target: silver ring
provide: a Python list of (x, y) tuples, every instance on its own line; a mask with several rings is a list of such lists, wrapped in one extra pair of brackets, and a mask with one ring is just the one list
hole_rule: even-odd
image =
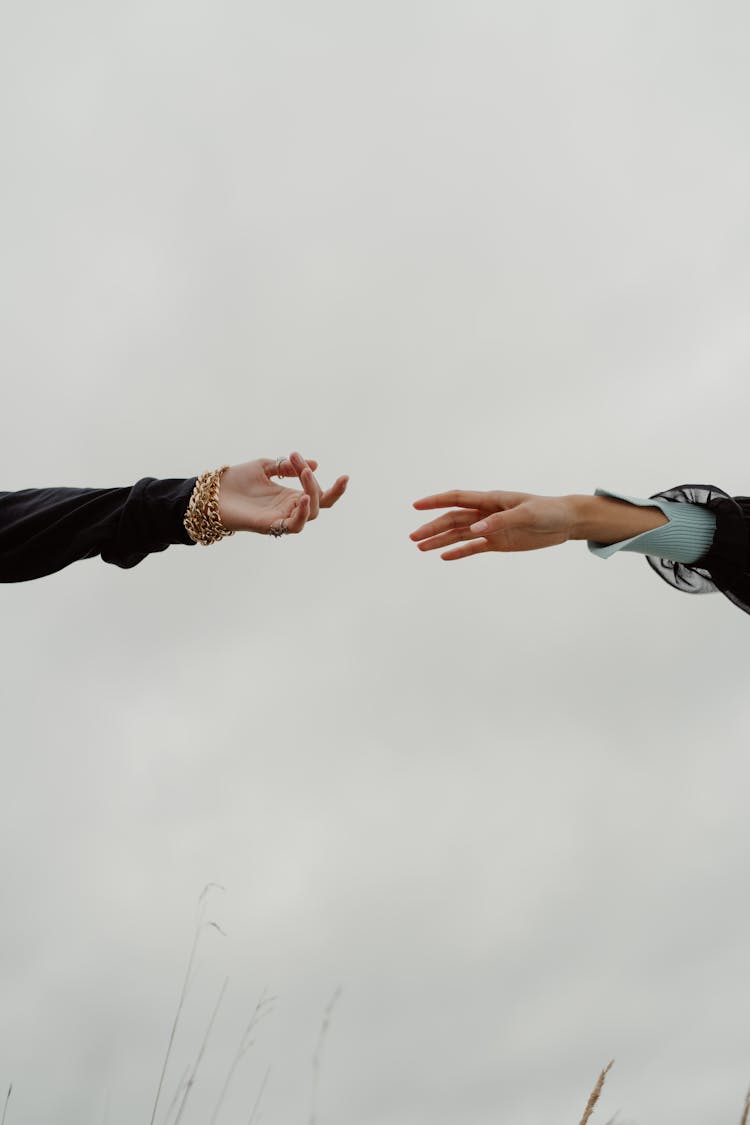
[(277, 538), (282, 536), (288, 534), (288, 528), (286, 525), (286, 519), (283, 519), (280, 524), (272, 525), (269, 529), (269, 534), (273, 537)]
[(284, 457), (280, 457), (276, 459), (276, 465), (275, 472), (272, 474), (281, 478), (283, 475), (281, 468), (282, 463), (288, 458)]

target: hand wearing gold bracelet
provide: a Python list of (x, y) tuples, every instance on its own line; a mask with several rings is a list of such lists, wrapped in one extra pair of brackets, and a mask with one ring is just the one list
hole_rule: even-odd
[[(185, 527), (194, 541), (207, 545), (238, 531), (248, 531), (275, 536), (297, 534), (303, 530), (308, 521), (316, 519), (321, 509), (332, 507), (344, 493), (348, 482), (348, 476), (340, 476), (328, 490), (322, 490), (313, 472), (319, 467), (317, 461), (304, 459), (299, 452), (293, 452), (290, 456), (275, 460), (264, 458), (202, 474), (193, 491), (185, 518)], [(275, 483), (275, 477), (298, 480), (302, 490)]]

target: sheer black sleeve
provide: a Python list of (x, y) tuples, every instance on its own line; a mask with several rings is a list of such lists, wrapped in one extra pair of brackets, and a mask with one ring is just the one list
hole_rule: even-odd
[(31, 489), (15, 492), (0, 492), (0, 582), (18, 582), (33, 579), (56, 572), (78, 560), (99, 556), (106, 562), (125, 568), (134, 567), (149, 554), (162, 551), (173, 543), (193, 544), (182, 522), (196, 478), (162, 480), (143, 478), (131, 487), (102, 489), (54, 488)]
[(750, 613), (750, 561), (748, 557), (750, 538), (750, 497), (738, 496), (732, 497), (718, 487), (710, 485), (680, 485), (654, 495), (650, 498), (704, 505), (714, 512), (717, 523), (712, 545), (704, 555), (693, 563), (687, 564), (647, 556), (649, 564), (668, 584), (681, 591), (691, 593), (709, 593), (718, 590), (745, 612)]

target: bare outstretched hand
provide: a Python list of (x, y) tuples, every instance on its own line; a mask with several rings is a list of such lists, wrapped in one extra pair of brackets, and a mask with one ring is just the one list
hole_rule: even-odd
[(446, 560), (455, 560), (490, 551), (507, 552), (532, 550), (561, 544), (570, 538), (574, 514), (567, 497), (548, 497), (515, 492), (452, 490), (417, 500), (412, 506), (419, 511), (449, 507), (454, 509), (423, 525), (410, 534), (410, 538), (424, 551), (443, 549), (441, 557)]

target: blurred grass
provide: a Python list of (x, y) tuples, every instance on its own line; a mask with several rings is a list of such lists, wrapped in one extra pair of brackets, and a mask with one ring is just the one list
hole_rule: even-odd
[[(200, 894), (192, 943), (162, 1066), (160, 1072), (149, 1125), (154, 1125), (182, 1012), (193, 980), (195, 960), (201, 934), (209, 926), (225, 934), (217, 922), (205, 918), (207, 897), (211, 889), (225, 890), (220, 884), (210, 883), (205, 886)], [(261, 1021), (272, 1012), (276, 997), (269, 996), (265, 989), (256, 1004), (227, 1072), (207, 1125), (217, 1125), (227, 1092), (239, 1064), (255, 1042), (253, 1035)], [(196, 1078), (205, 1049), (228, 984), (225, 978), (194, 1063), (187, 1067), (178, 1082), (172, 1099), (163, 1118), (163, 1125), (179, 1125)], [(312, 1058), (312, 1085), (308, 1125), (318, 1125), (317, 1106), (323, 1048), (335, 1008), (343, 990), (339, 987), (334, 992), (324, 1011), (316, 1045)], [(615, 1062), (613, 1058), (601, 1071), (587, 1101), (579, 1125), (589, 1125), (602, 1093), (607, 1076)], [(247, 1125), (254, 1123), (271, 1073), (268, 1067), (260, 1085)], [(750, 1088), (743, 1102), (740, 1125), (750, 1125)], [(5, 1125), (13, 1087), (11, 1081), (5, 1098), (0, 1125)], [(618, 1110), (604, 1125), (614, 1125), (619, 1114)]]

